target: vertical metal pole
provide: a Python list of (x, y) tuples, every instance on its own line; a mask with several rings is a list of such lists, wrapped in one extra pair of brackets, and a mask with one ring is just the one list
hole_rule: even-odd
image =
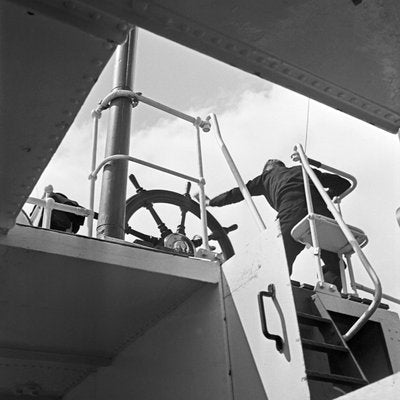
[(197, 149), (198, 157), (198, 164), (199, 176), (200, 184), (199, 182), (200, 196), (200, 212), (201, 216), (202, 228), (203, 244), (206, 250), (210, 250), (208, 239), (207, 222), (207, 212), (205, 206), (205, 182), (204, 177), (202, 157), (201, 142), (199, 122), (198, 120), (195, 126), (196, 128)]
[(317, 277), (319, 282), (324, 282), (324, 277), (321, 262), (321, 255), (320, 257), (321, 252), (318, 239), (315, 220), (314, 217), (314, 212), (311, 194), (310, 184), (308, 174), (302, 163), (302, 172), (305, 190), (306, 203), (309, 216), (309, 220), (310, 230), (313, 248), (314, 258), (316, 263), (317, 269)]
[[(97, 236), (110, 236), (115, 238), (124, 239), (125, 223), (125, 211), (126, 191), (128, 167), (128, 161), (124, 160), (117, 160), (109, 162), (104, 168), (101, 192), (99, 212), (99, 218), (97, 228)], [(131, 116), (132, 112), (131, 99), (122, 97), (114, 99), (111, 103), (109, 114), (109, 121), (106, 145), (105, 157), (117, 154), (129, 154)], [(114, 75), (113, 89), (119, 89), (132, 90), (134, 73), (134, 56), (137, 34), (134, 28), (129, 34), (126, 42), (118, 47), (116, 57)]]

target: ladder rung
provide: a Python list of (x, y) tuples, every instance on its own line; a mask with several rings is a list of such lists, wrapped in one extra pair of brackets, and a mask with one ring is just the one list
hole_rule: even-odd
[(304, 313), (302, 312), (297, 312), (297, 315), (299, 323), (316, 326), (321, 325), (328, 324), (332, 325), (332, 321), (330, 319), (321, 317), (316, 315)]
[(314, 371), (306, 370), (307, 375), (308, 379), (317, 381), (321, 381), (335, 383), (344, 384), (354, 386), (365, 386), (368, 382), (360, 378), (352, 377), (341, 375), (322, 373)]
[(348, 352), (347, 348), (343, 346), (319, 342), (307, 339), (302, 339), (302, 343), (304, 348), (328, 353), (329, 352), (333, 352), (337, 351), (342, 352)]

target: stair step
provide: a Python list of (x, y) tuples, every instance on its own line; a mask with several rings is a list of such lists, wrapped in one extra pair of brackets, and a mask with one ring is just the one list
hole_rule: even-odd
[(333, 374), (322, 373), (314, 371), (306, 370), (306, 373), (309, 380), (328, 382), (360, 387), (368, 384), (368, 382), (363, 379), (341, 375)]
[(297, 312), (297, 315), (299, 323), (304, 324), (316, 326), (325, 325), (332, 325), (332, 321), (330, 319), (321, 317), (316, 315), (304, 313), (302, 312)]
[(327, 353), (332, 352), (341, 352), (348, 353), (348, 349), (344, 346), (336, 345), (325, 343), (318, 342), (313, 340), (306, 339), (302, 339), (302, 343), (304, 348), (318, 351)]
[(300, 288), (305, 289), (312, 291), (314, 291), (315, 286), (310, 284), (304, 283), (300, 285)]

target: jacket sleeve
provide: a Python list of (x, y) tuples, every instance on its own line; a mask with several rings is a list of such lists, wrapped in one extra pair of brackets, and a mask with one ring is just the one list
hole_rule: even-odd
[[(233, 204), (242, 201), (244, 198), (239, 188), (237, 187), (232, 189), (217, 196), (210, 200), (209, 205), (212, 206), (221, 207), (229, 204)], [(259, 176), (247, 182), (246, 186), (252, 196), (263, 195), (263, 187), (262, 183), (261, 176)]]
[(340, 195), (348, 189), (352, 184), (346, 179), (335, 174), (323, 173), (317, 170), (317, 175), (320, 180), (322, 184), (327, 190), (328, 195), (332, 198)]

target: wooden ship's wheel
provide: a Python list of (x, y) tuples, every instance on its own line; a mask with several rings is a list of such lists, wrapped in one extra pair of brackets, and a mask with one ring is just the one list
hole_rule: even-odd
[[(190, 189), (190, 183), (188, 183), (185, 195), (166, 190), (146, 190), (141, 187), (134, 176), (130, 175), (130, 179), (136, 189), (137, 193), (126, 201), (126, 226), (125, 231), (127, 235), (134, 235), (136, 243), (194, 257), (197, 248), (201, 246), (203, 241), (197, 233), (201, 231), (193, 227), (193, 218), (200, 220), (200, 205), (192, 199), (189, 193)], [(224, 229), (215, 218), (207, 211), (207, 225), (209, 233), (210, 248), (221, 254), (223, 262), (235, 254), (230, 240), (227, 233), (238, 228), (236, 224)], [(152, 221), (152, 227), (145, 227), (145, 232), (138, 228), (135, 219), (139, 213), (145, 213)], [(175, 229), (170, 229), (171, 224), (175, 217)], [(164, 217), (160, 217), (162, 211)]]

